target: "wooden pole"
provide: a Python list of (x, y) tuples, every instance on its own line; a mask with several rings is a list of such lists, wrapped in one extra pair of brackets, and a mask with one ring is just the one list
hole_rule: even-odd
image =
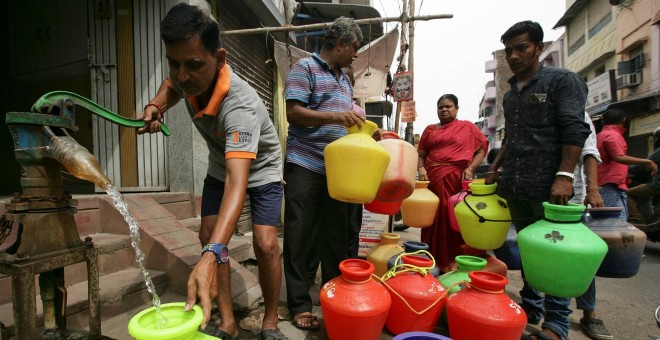
[[(407, 17), (407, 11), (408, 5), (407, 0), (403, 0), (402, 15), (401, 14), (402, 24), (402, 29), (400, 37), (400, 54), (398, 58), (399, 64), (397, 68), (397, 72), (403, 72), (407, 69), (404, 62), (405, 54), (408, 48), (408, 45), (406, 40), (407, 34), (407, 26), (403, 20), (403, 19)], [(400, 121), (401, 107), (401, 102), (397, 102), (395, 118), (395, 127), (394, 132), (398, 134), (399, 132)]]
[[(278, 27), (268, 27), (245, 29), (226, 31), (221, 31), (219, 36), (241, 35), (278, 32), (301, 31), (324, 29), (332, 25), (332, 21), (326, 23), (321, 23), (296, 26), (287, 25)], [(354, 20), (357, 25), (398, 21), (405, 23), (412, 21), (425, 21), (437, 19), (448, 19), (453, 18), (453, 14), (443, 14), (419, 16), (408, 16), (405, 9), (406, 5), (404, 7), (404, 11), (400, 17), (372, 18)]]
[[(414, 32), (415, 30), (414, 25), (414, 21), (408, 21), (408, 42), (409, 46), (408, 51), (408, 70), (413, 72), (414, 68)], [(413, 122), (408, 122), (406, 126), (405, 135), (405, 140), (410, 143), (414, 146), (413, 126)], [(414, 0), (409, 0), (409, 13), (414, 14), (415, 12), (415, 5)]]

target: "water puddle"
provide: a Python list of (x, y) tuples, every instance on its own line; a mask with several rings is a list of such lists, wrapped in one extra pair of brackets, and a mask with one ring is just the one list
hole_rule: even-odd
[(138, 224), (129, 211), (125, 201), (123, 195), (111, 185), (108, 185), (106, 189), (107, 194), (111, 197), (115, 206), (121, 214), (128, 225), (131, 239), (131, 244), (135, 252), (135, 259), (141, 270), (148, 291), (152, 296), (152, 302), (156, 310), (158, 317), (158, 328), (164, 328), (167, 322), (161, 312), (161, 302), (149, 273), (146, 268), (144, 262), (145, 256), (140, 247), (141, 243)]

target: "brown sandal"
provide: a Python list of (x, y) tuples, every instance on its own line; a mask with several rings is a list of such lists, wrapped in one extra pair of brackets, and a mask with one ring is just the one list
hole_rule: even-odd
[[(304, 330), (317, 330), (321, 327), (317, 317), (308, 312), (304, 312), (295, 315), (292, 321), (292, 325), (299, 329)], [(300, 322), (304, 320), (308, 320), (308, 322)]]

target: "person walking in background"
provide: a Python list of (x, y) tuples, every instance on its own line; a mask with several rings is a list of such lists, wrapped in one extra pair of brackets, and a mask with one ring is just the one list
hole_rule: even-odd
[(483, 160), (488, 146), (488, 141), (481, 131), (471, 122), (456, 119), (459, 107), (457, 97), (452, 94), (444, 94), (437, 100), (437, 114), (440, 121), (425, 128), (418, 144), (418, 164), (419, 180), (430, 181), (428, 188), (439, 197), (440, 201), (432, 227), (421, 229), (421, 241), (429, 245), (429, 251), (442, 271), (450, 271), (454, 257), (462, 253), (460, 247), (464, 242), (460, 233), (451, 228), (448, 209), (454, 209), (448, 203), (450, 197), (462, 189), (461, 180), (472, 180), (475, 170)]
[[(654, 199), (660, 199), (660, 172), (656, 172), (656, 174), (651, 176), (651, 172), (645, 171), (650, 177), (647, 183), (643, 183), (631, 188), (628, 192), (628, 196), (634, 203), (642, 218), (643, 226), (640, 226), (647, 234), (650, 240), (660, 241), (660, 225), (657, 225), (660, 220), (659, 212), (654, 207)], [(654, 162), (656, 166), (660, 166), (660, 127), (653, 132), (654, 144), (654, 152), (650, 155), (648, 159)]]
[[(568, 203), (582, 204), (588, 207), (597, 208), (604, 207), (604, 203), (599, 193), (598, 184), (598, 165), (601, 160), (596, 144), (596, 132), (589, 114), (585, 113), (585, 122), (589, 124), (591, 133), (586, 140), (574, 172), (574, 196)], [(583, 316), (580, 320), (580, 327), (587, 336), (592, 339), (613, 339), (613, 335), (606, 328), (603, 321), (596, 317), (595, 309), (596, 307), (596, 294), (595, 277), (587, 290), (583, 295), (575, 298), (577, 310), (578, 309), (583, 311)]]
[[(310, 268), (316, 268), (312, 261), (321, 261), (322, 284), (339, 275), (339, 263), (348, 257), (349, 235), (353, 235), (350, 222), (353, 204), (338, 201), (331, 198), (328, 192), (323, 151), (326, 145), (347, 134), (346, 128), (362, 122), (366, 119), (353, 110), (353, 90), (349, 80), (342, 68), (351, 64), (357, 55), (362, 36), (359, 26), (351, 18), (339, 17), (327, 30), (320, 53), (301, 59), (293, 65), (285, 81), (285, 91), (287, 118), (289, 125), (284, 173), (285, 193), (284, 269), (286, 281), (288, 307), (293, 317), (292, 324), (301, 329), (318, 329), (320, 325), (316, 316), (312, 315), (312, 301), (309, 291), (313, 284)], [(318, 254), (317, 258), (312, 251)]]
[(597, 136), (597, 146), (603, 162), (598, 166), (598, 183), (601, 196), (602, 196), (606, 206), (611, 207), (624, 207), (619, 218), (627, 222), (628, 216), (627, 197), (628, 165), (644, 165), (654, 176), (657, 172), (658, 168), (654, 162), (648, 159), (637, 158), (627, 155), (627, 144), (623, 136), (626, 130), (624, 126), (626, 121), (624, 111), (619, 109), (613, 109), (606, 111), (603, 115), (603, 128)]
[[(505, 48), (505, 58), (514, 76), (509, 79), (511, 89), (504, 95), (505, 136), (499, 153), (486, 174), (485, 184), (499, 182), (497, 193), (507, 201), (517, 232), (544, 217), (543, 202), (566, 205), (573, 194), (573, 173), (590, 130), (584, 116), (587, 88), (586, 83), (576, 74), (568, 70), (545, 66), (539, 63), (539, 57), (544, 49), (542, 28), (536, 21), (522, 21), (513, 25), (502, 35), (501, 40)], [(570, 324), (568, 316), (572, 313), (569, 307), (570, 299), (544, 295), (529, 286), (522, 270), (523, 286), (521, 291), (522, 307), (527, 316), (528, 323), (537, 324), (543, 319), (542, 330), (529, 335), (531, 340), (567, 339)], [(502, 166), (501, 175), (497, 170)]]
[(233, 72), (226, 62), (227, 52), (220, 44), (218, 23), (206, 12), (195, 6), (179, 3), (170, 9), (161, 23), (161, 37), (164, 43), (169, 67), (169, 77), (161, 85), (157, 94), (144, 109), (141, 116), (146, 125), (137, 133), (160, 132), (160, 121), (164, 112), (183, 98), (193, 123), (206, 142), (209, 152), (209, 164), (202, 194), (200, 240), (203, 246), (201, 258), (192, 270), (188, 282), (188, 293), (185, 310), (190, 310), (199, 296), (204, 318), (200, 328), (206, 329), (211, 313), (211, 299), (215, 298), (221, 315), (220, 325), (209, 333), (226, 340), (238, 338), (239, 329), (233, 314), (228, 244), (240, 215), (247, 191), (250, 197), (256, 258), (259, 264), (259, 277), (265, 304), (265, 311), (260, 339), (278, 340), (287, 339), (278, 328), (277, 308), (281, 281), (281, 263), (277, 235), (283, 191), (280, 170), (282, 154), (277, 134), (262, 100), (250, 85)]

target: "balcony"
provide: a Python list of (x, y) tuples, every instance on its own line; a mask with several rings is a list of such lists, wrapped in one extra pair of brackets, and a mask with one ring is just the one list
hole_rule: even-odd
[(486, 84), (486, 87), (483, 99), (485, 101), (492, 101), (496, 99), (496, 88), (493, 81), (491, 81)]
[(485, 72), (488, 73), (494, 73), (497, 68), (497, 60), (495, 59), (490, 60), (486, 61), (485, 66)]

